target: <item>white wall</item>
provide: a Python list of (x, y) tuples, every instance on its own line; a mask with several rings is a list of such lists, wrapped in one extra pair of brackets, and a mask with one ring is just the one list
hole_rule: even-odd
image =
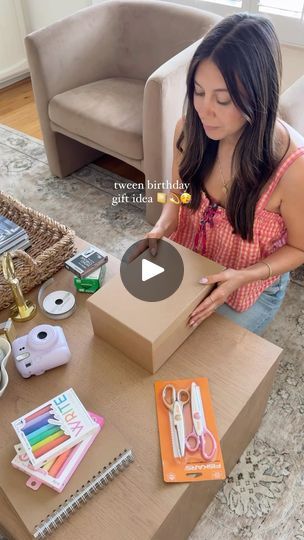
[(27, 71), (27, 63), (23, 40), (25, 32), (21, 6), (18, 0), (0, 0), (0, 87), (5, 85), (9, 81), (21, 75)]
[(22, 0), (23, 9), (27, 33), (28, 33), (48, 25), (75, 12), (92, 4), (92, 0)]
[(29, 71), (23, 41), (26, 34), (50, 24), (79, 10), (92, 4), (92, 0), (0, 0), (0, 88), (8, 85), (28, 75)]

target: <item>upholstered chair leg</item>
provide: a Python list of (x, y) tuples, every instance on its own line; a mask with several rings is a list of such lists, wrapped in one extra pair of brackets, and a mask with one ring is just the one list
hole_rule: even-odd
[(60, 133), (54, 132), (52, 138), (48, 137), (48, 144), (45, 144), (47, 157), (52, 174), (61, 178), (65, 177), (87, 164), (95, 160), (102, 155), (102, 152), (87, 146)]

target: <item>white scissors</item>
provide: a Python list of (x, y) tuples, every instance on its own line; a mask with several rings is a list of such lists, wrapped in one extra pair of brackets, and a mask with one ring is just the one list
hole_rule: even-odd
[(172, 441), (174, 457), (183, 457), (185, 454), (185, 431), (183, 413), (183, 407), (189, 402), (190, 396), (188, 391), (184, 389), (176, 390), (172, 384), (168, 384), (164, 388), (162, 394), (163, 402), (170, 412), (170, 424), (172, 436)]
[[(193, 430), (186, 438), (186, 447), (188, 451), (195, 452), (200, 446), (202, 457), (207, 461), (211, 461), (214, 457), (217, 450), (217, 444), (213, 435), (207, 427), (201, 397), (200, 388), (194, 381), (191, 385), (191, 410), (192, 414)], [(207, 452), (206, 448), (207, 444), (207, 440), (209, 440), (210, 448), (210, 452)], [(194, 439), (195, 443), (194, 445), (190, 443), (191, 439)]]

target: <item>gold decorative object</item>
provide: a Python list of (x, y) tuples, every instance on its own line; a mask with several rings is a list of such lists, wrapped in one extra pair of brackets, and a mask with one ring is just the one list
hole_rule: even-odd
[(29, 300), (25, 300), (20, 286), (19, 280), (16, 275), (12, 258), (11, 253), (7, 252), (2, 255), (2, 264), (3, 274), (5, 279), (8, 283), (12, 291), (15, 301), (15, 305), (11, 309), (11, 317), (14, 321), (19, 322), (26, 321), (31, 319), (35, 316), (36, 312), (36, 305)]

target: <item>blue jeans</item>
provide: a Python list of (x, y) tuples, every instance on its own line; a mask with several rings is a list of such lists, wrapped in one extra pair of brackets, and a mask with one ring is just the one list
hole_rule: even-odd
[(258, 335), (262, 334), (268, 324), (273, 320), (283, 301), (290, 278), (289, 272), (281, 275), (277, 281), (276, 281), (263, 292), (255, 303), (247, 310), (243, 312), (238, 312), (226, 304), (219, 307), (215, 312), (226, 317), (243, 327)]

